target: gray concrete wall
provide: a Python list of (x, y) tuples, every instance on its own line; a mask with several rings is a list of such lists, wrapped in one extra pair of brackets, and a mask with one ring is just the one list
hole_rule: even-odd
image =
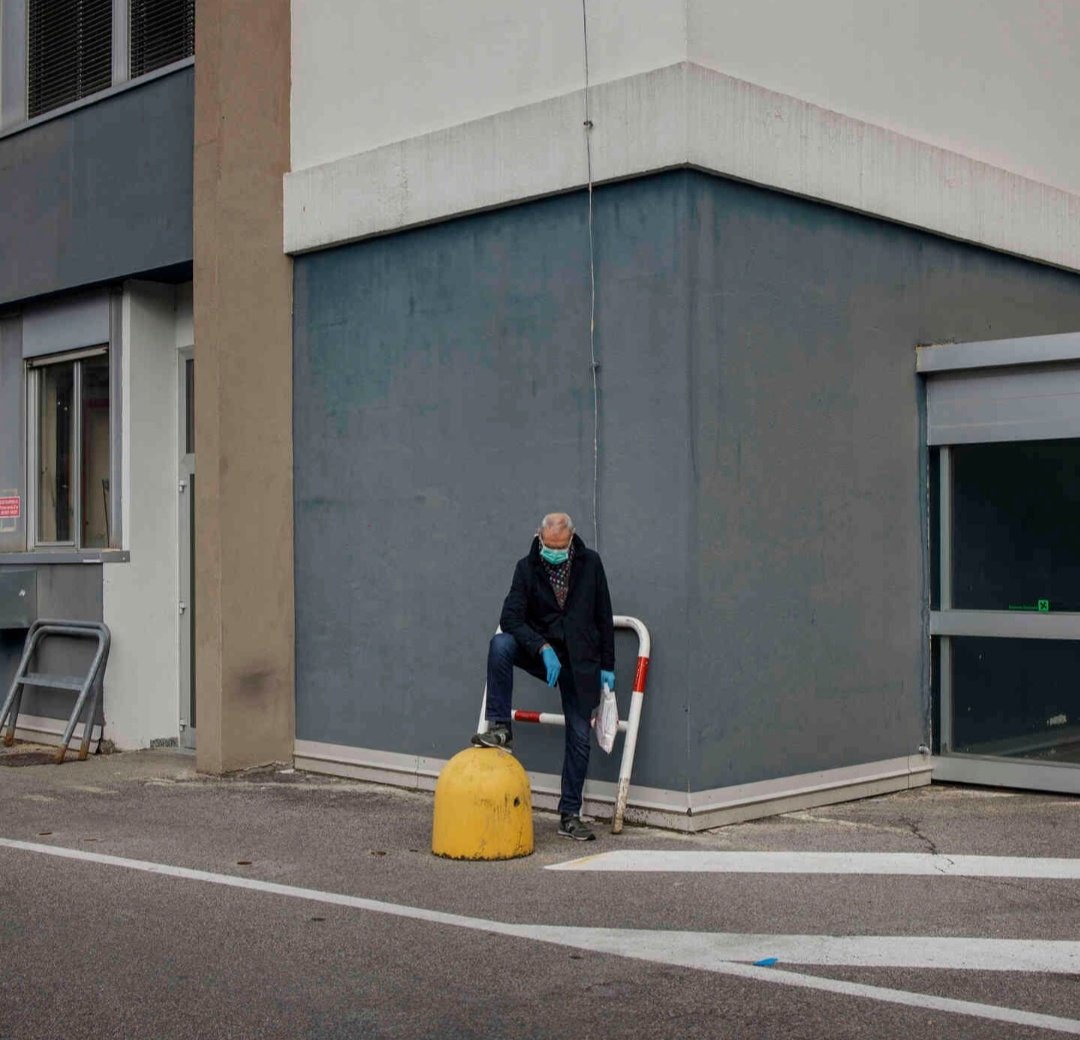
[(708, 788), (913, 753), (930, 728), (922, 609), (927, 602), (923, 493), (926, 472), (921, 395), (914, 359), (915, 344), (1045, 334), (1080, 329), (1080, 277), (880, 221), (736, 183), (691, 176), (693, 395), (695, 422), (695, 581), (689, 591), (696, 608), (690, 642), (693, 697), (690, 771), (694, 788)]
[(192, 256), (193, 69), (188, 67), (0, 139), (0, 300), (0, 304), (177, 265), (190, 265)]
[[(442, 757), (460, 750), (475, 725), (483, 687), (485, 655), (516, 560), (526, 552), (540, 515), (553, 508), (570, 510), (591, 545), (593, 426), (590, 374), (587, 227), (581, 198), (568, 197), (297, 260), (295, 301), (295, 430), (298, 737)], [(685, 191), (657, 178), (609, 195), (610, 232), (600, 259), (612, 326), (604, 332), (633, 363), (606, 383), (604, 415), (634, 439), (612, 450), (623, 460), (640, 457), (641, 484), (664, 498), (666, 522), (685, 530), (690, 518), (686, 382), (687, 326), (681, 233), (687, 218)], [(686, 766), (686, 669), (678, 654), (656, 667), (670, 726), (648, 713), (649, 739), (640, 761), (641, 782), (652, 782)], [(635, 564), (636, 578), (652, 590), (653, 602), (635, 609), (651, 621), (663, 612), (685, 614), (686, 545), (649, 521), (640, 535), (656, 552)], [(528, 767), (558, 771), (557, 733), (533, 730), (519, 743)], [(558, 710), (558, 695), (527, 678), (520, 705)], [(610, 577), (618, 610), (635, 604), (627, 567), (614, 566)], [(638, 426), (628, 412), (647, 415), (654, 399), (664, 400), (664, 422)], [(631, 677), (633, 639), (621, 636), (618, 649), (624, 681)], [(603, 480), (624, 479), (612, 456)], [(609, 512), (614, 547), (622, 524)], [(610, 399), (627, 415), (611, 418)]]
[[(640, 616), (653, 630), (654, 652), (635, 781), (643, 785), (698, 790), (911, 754), (930, 730), (924, 627), (923, 483), (926, 464), (913, 346), (918, 342), (1048, 333), (1080, 328), (1080, 278), (832, 208), (698, 173), (678, 172), (604, 187), (595, 193), (601, 414), (600, 541), (617, 611)], [(296, 262), (294, 385), (298, 738), (444, 757), (463, 747), (480, 707), (485, 649), (512, 571), (542, 511), (568, 508), (592, 544), (592, 400), (589, 373), (586, 205), (583, 195), (568, 195), (299, 258)], [(530, 769), (558, 771), (558, 733), (529, 731), (517, 743)], [(536, 682), (524, 680), (518, 705), (540, 709), (557, 702)], [(617, 646), (620, 691), (628, 692), (635, 649), (625, 636)], [(597, 752), (590, 775), (611, 779), (615, 764)]]

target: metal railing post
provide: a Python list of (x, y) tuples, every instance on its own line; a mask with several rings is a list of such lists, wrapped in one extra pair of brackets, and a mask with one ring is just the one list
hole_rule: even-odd
[[(638, 637), (638, 653), (627, 719), (619, 721), (618, 732), (625, 734), (611, 830), (615, 835), (622, 831), (636, 749), (651, 649), (650, 633), (644, 623), (630, 616), (617, 615), (613, 617), (614, 627), (634, 630)], [(563, 714), (512, 709), (511, 721), (548, 725), (566, 726)], [(487, 685), (485, 681), (477, 732), (482, 733), (488, 730), (486, 715)], [(499, 627), (495, 634), (502, 632)]]

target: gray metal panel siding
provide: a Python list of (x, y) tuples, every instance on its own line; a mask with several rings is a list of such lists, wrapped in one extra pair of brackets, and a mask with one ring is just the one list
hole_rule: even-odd
[(1071, 438), (1080, 437), (1080, 362), (941, 373), (928, 379), (928, 436), (930, 444), (952, 444)]
[(192, 261), (192, 200), (194, 69), (189, 67), (107, 98), (0, 140), (0, 241), (0, 304)]
[[(635, 783), (696, 791), (912, 753), (926, 734), (929, 700), (925, 676), (924, 448), (914, 347), (921, 342), (1062, 332), (1080, 324), (1080, 278), (812, 203), (698, 173), (678, 172), (608, 186), (595, 192), (601, 384), (601, 544), (617, 611), (640, 615), (653, 631), (654, 649)], [(515, 560), (544, 509), (569, 508), (591, 542), (592, 403), (589, 376), (585, 199), (578, 193), (297, 258), (295, 313), (297, 732), (299, 738), (443, 757), (461, 748), (475, 722), (484, 676), (484, 652)], [(527, 768), (559, 771), (559, 734), (530, 727), (517, 741)], [(620, 637), (617, 670), (624, 694), (632, 674), (633, 641)], [(526, 679), (517, 704), (539, 709), (557, 701)], [(597, 751), (591, 775), (610, 779), (614, 764)]]
[(97, 289), (41, 304), (30, 305), (23, 310), (23, 357), (29, 358), (76, 349), (106, 344), (110, 342), (110, 295), (108, 289)]

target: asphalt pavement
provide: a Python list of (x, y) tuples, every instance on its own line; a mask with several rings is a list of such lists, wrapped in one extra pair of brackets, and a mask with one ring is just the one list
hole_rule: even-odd
[[(938, 786), (688, 835), (635, 827), (585, 845), (557, 838), (555, 815), (535, 813), (535, 855), (504, 863), (460, 863), (430, 855), (431, 795), (277, 768), (224, 778), (199, 777), (185, 753), (161, 750), (0, 769), (0, 1039), (53, 1038), (492, 1038), (901, 1037), (1046, 1037), (1080, 1032), (1080, 883), (1074, 878), (916, 874), (546, 870), (579, 857), (622, 851), (809, 853), (903, 853), (945, 862), (959, 856), (1072, 859), (1080, 842), (1080, 798)], [(804, 943), (871, 936), (872, 957), (849, 963), (788, 963), (769, 954), (794, 936)], [(1049, 959), (1049, 969), (966, 967), (964, 949), (975, 955), (979, 939), (1011, 955), (1025, 943)], [(733, 935), (760, 945), (763, 965), (722, 953)], [(945, 966), (925, 965), (943, 947)]]

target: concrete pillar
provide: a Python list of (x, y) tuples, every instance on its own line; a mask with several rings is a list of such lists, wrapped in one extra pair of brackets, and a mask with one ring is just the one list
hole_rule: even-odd
[(282, 178), (289, 165), (290, 0), (198, 0), (195, 75), (194, 226), (195, 419), (196, 423), (196, 642), (197, 766), (215, 773), (291, 758), (294, 733), (294, 625), (291, 384), (292, 270), (282, 246)]

